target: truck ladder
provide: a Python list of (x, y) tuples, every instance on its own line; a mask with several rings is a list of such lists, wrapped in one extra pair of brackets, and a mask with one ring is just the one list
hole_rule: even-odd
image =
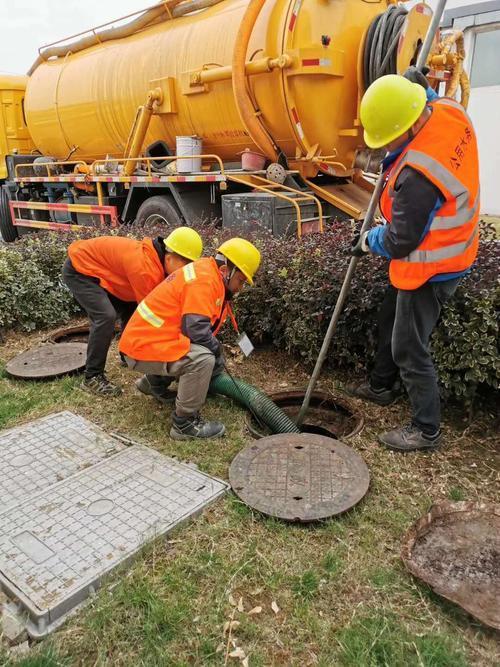
[[(299, 191), (290, 187), (278, 184), (256, 174), (241, 174), (235, 175), (226, 171), (227, 180), (230, 181), (252, 187), (257, 191), (272, 195), (287, 202), (295, 207), (297, 218), (297, 235), (300, 239), (302, 235), (317, 232), (323, 232), (323, 215), (321, 201), (313, 195)], [(304, 202), (314, 203), (318, 210), (318, 216), (315, 218), (308, 218), (303, 221), (299, 203)], [(284, 193), (292, 193), (299, 196), (292, 197)]]

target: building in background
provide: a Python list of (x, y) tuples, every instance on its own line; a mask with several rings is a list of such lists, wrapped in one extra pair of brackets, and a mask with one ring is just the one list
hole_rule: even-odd
[(464, 4), (463, 0), (459, 3), (452, 0), (444, 14), (441, 27), (458, 29), (464, 31), (466, 56), (465, 67), (471, 82), (471, 93), (468, 111), (474, 124), (478, 139), (481, 175), (481, 213), (500, 216), (500, 0)]

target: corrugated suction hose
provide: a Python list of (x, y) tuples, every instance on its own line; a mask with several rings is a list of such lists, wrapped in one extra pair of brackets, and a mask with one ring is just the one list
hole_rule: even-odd
[(301, 431), (293, 421), (266, 395), (256, 388), (242, 380), (233, 377), (226, 373), (222, 373), (211, 380), (209, 392), (223, 395), (233, 399), (247, 408), (269, 427), (273, 434), (284, 433), (300, 433)]

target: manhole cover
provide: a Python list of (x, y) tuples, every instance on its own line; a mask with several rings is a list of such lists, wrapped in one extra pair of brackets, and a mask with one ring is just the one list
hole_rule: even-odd
[(56, 628), (81, 603), (98, 588), (103, 577), (120, 564), (137, 554), (147, 542), (166, 533), (188, 518), (196, 514), (226, 491), (227, 485), (223, 482), (141, 445), (133, 445), (19, 503), (0, 516), (0, 585), (20, 602), (21, 610), (28, 614), (27, 630), (32, 637), (41, 637)]
[(469, 502), (442, 502), (431, 507), (429, 513), (418, 520), (405, 537), (402, 549), (402, 559), (411, 573), (431, 586), (435, 592), (459, 605), (482, 622), (496, 629), (500, 629), (500, 505)]
[(230, 466), (229, 476), (231, 485), (236, 494), (247, 504), (260, 512), (286, 520), (306, 522), (325, 518), (344, 512), (361, 500), (369, 487), (369, 471), (361, 456), (352, 449), (339, 441), (324, 436), (311, 434), (280, 434), (263, 438), (246, 448), (237, 455)]
[(11, 376), (22, 379), (42, 379), (55, 377), (80, 370), (85, 368), (87, 345), (83, 343), (60, 343), (56, 345), (49, 344), (28, 350), (10, 360), (6, 366), (6, 370)]
[(106, 433), (91, 422), (68, 411), (64, 411), (0, 432), (0, 514), (8, 510), (11, 506), (89, 466), (124, 449), (125, 445)]

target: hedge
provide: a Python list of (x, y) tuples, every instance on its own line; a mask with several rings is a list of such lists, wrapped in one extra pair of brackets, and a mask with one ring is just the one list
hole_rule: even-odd
[[(307, 236), (300, 240), (274, 238), (263, 232), (252, 238), (263, 252), (263, 261), (255, 287), (247, 289), (234, 302), (240, 327), (256, 342), (267, 342), (303, 359), (307, 366), (314, 364), (338, 295), (349, 260), (348, 249), (352, 232), (347, 222), (330, 224), (325, 234)], [(498, 346), (498, 314), (500, 298), (498, 275), (500, 249), (492, 227), (483, 223), (478, 260), (472, 271), (461, 283), (453, 300), (445, 306), (432, 340), (433, 352), (445, 396), (457, 398), (469, 404), (479, 391), (497, 389), (500, 373)], [(66, 247), (77, 236), (73, 233), (45, 233), (23, 236), (13, 244), (0, 247), (0, 326), (6, 329), (16, 327), (25, 331), (65, 323), (78, 309), (70, 294), (60, 280), (60, 269), (66, 255)], [(330, 366), (363, 373), (372, 361), (376, 343), (376, 314), (387, 283), (387, 262), (381, 258), (367, 257), (359, 262), (350, 294), (330, 350), (328, 362)], [(231, 234), (212, 225), (199, 227), (208, 252)], [(167, 232), (163, 229), (124, 227), (113, 233), (139, 238)], [(79, 237), (97, 235), (100, 230), (80, 232)]]

